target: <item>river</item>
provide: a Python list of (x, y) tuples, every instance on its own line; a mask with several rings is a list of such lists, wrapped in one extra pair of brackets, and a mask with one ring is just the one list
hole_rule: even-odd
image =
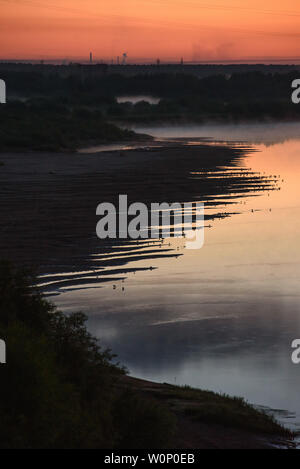
[[(207, 138), (209, 143), (231, 142), (235, 145), (248, 144), (255, 150), (248, 153), (239, 165), (256, 173), (274, 175), (276, 190), (266, 191), (235, 199), (234, 206), (235, 216), (213, 220), (205, 231), (204, 247), (198, 250), (183, 250), (181, 256), (154, 259), (154, 268), (130, 273), (113, 287), (109, 281), (100, 290), (93, 288), (77, 289), (61, 289), (54, 302), (64, 310), (84, 310), (89, 316), (89, 329), (100, 338), (103, 344), (111, 347), (132, 375), (156, 381), (190, 385), (233, 395), (242, 396), (255, 405), (271, 408), (279, 419), (293, 429), (300, 427), (300, 366), (291, 362), (291, 342), (300, 337), (300, 253), (299, 246), (300, 224), (300, 124), (235, 125), (183, 126), (137, 127), (136, 130), (153, 135), (159, 139), (186, 137), (192, 145), (196, 137)], [(131, 267), (137, 269), (145, 267), (145, 259), (131, 260)]]

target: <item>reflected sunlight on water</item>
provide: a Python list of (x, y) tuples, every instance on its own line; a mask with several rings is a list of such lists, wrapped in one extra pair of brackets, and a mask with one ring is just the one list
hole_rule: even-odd
[[(255, 404), (288, 411), (277, 415), (283, 422), (292, 426), (300, 426), (300, 401), (298, 395), (300, 384), (300, 371), (291, 361), (291, 341), (300, 337), (300, 254), (298, 245), (300, 232), (300, 151), (299, 124), (283, 124), (276, 127), (269, 125), (223, 127), (161, 128), (154, 135), (160, 137), (210, 137), (219, 141), (235, 140), (253, 145), (253, 151), (235, 167), (219, 168), (206, 174), (195, 171), (190, 177), (214, 177), (216, 182), (228, 178), (233, 189), (226, 193), (207, 197), (206, 214), (212, 218), (206, 223), (204, 247), (197, 251), (184, 250), (183, 241), (176, 239), (154, 242), (129, 243), (116, 247), (109, 253), (94, 256), (91, 270), (56, 276), (43, 276), (40, 282), (56, 288), (55, 303), (66, 310), (78, 309), (89, 313), (89, 328), (117, 353), (121, 362), (127, 365), (133, 375), (157, 381), (186, 384), (242, 396)], [(103, 275), (104, 283), (97, 281)], [(149, 129), (138, 129), (150, 133)]]

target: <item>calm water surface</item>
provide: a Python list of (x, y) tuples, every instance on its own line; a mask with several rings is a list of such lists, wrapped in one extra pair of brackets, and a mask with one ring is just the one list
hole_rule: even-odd
[(89, 328), (119, 355), (120, 361), (128, 367), (132, 375), (157, 381), (191, 385), (244, 397), (252, 403), (278, 410), (277, 414), (284, 423), (292, 427), (300, 427), (300, 366), (291, 363), (291, 341), (300, 336), (300, 133), (300, 124), (228, 126), (141, 128), (137, 129), (161, 137), (189, 137), (192, 144), (194, 137), (210, 137), (213, 141), (250, 142), (257, 151), (249, 153), (241, 165), (261, 173), (276, 176), (278, 190), (261, 192), (235, 201), (233, 209), (237, 214), (229, 218), (214, 220), (205, 231), (205, 244), (201, 250), (183, 250), (180, 241), (171, 241), (171, 247), (184, 254), (177, 258), (160, 258), (153, 260), (131, 259), (131, 266), (137, 269), (152, 266), (156, 269), (128, 273), (123, 281), (105, 283), (99, 288), (89, 288), (88, 281), (82, 290), (62, 288), (54, 301), (65, 310), (84, 310), (89, 316)]

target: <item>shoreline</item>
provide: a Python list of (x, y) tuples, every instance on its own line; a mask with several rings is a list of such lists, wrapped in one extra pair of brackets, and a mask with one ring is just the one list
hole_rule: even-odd
[[(230, 172), (230, 168), (237, 168), (241, 159), (252, 150), (248, 147), (239, 147), (227, 145), (213, 146), (204, 142), (189, 147), (183, 142), (166, 142), (158, 148), (150, 147), (146, 150), (136, 149), (91, 154), (85, 153), (2, 153), (0, 157), (2, 164), (0, 168), (0, 243), (5, 249), (1, 256), (6, 256), (16, 262), (34, 267), (38, 273), (64, 272), (70, 268), (86, 270), (90, 265), (90, 256), (95, 253), (101, 253), (116, 244), (116, 240), (107, 239), (105, 244), (96, 237), (95, 229), (97, 221), (96, 208), (100, 202), (109, 201), (117, 206), (118, 194), (128, 194), (128, 202), (139, 201), (148, 204), (152, 202), (188, 202), (199, 199), (211, 206), (216, 205), (216, 214), (205, 219), (224, 216), (218, 210), (218, 196), (222, 193), (222, 199), (227, 198), (229, 210), (234, 190), (239, 194), (262, 190), (272, 190), (273, 181), (262, 175), (254, 175), (242, 168), (238, 176)], [(216, 178), (223, 167), (229, 167), (225, 178)], [(216, 177), (205, 178), (205, 171), (215, 171)], [(202, 173), (199, 177), (191, 177), (191, 173)]]
[[(167, 407), (175, 416), (178, 422), (174, 441), (175, 447), (171, 449), (295, 449), (297, 446), (293, 439), (295, 435), (273, 419), (269, 420), (268, 414), (257, 409), (239, 398), (223, 395), (209, 391), (182, 386), (178, 386), (165, 383), (159, 383), (125, 375), (119, 380), (118, 387), (127, 389), (142, 396), (155, 400)], [(246, 415), (248, 411), (251, 416), (253, 427), (247, 428)], [(267, 432), (262, 431), (264, 419), (266, 423), (266, 429), (271, 425)], [(226, 414), (226, 409), (230, 409), (230, 414)], [(273, 421), (275, 427), (271, 429)], [(233, 423), (228, 423), (231, 418)]]
[[(130, 201), (139, 200), (145, 203), (166, 201), (170, 203), (201, 199), (215, 206), (216, 210), (211, 219), (221, 216), (218, 210), (218, 196), (227, 197), (228, 205), (235, 189), (241, 198), (241, 190), (245, 195), (254, 190), (272, 190), (272, 181), (266, 176), (252, 174), (247, 168), (240, 168), (239, 163), (252, 149), (226, 145), (212, 146), (201, 140), (197, 145), (188, 146), (185, 139), (166, 142), (161, 147), (150, 146), (149, 150), (139, 149), (91, 154), (87, 153), (2, 153), (0, 160), (4, 163), (0, 170), (0, 244), (6, 249), (1, 249), (1, 258), (8, 258), (20, 265), (33, 267), (39, 274), (53, 274), (52, 292), (56, 292), (60, 285), (76, 285), (68, 275), (57, 284), (54, 277), (59, 273), (91, 269), (91, 256), (94, 252), (105, 254), (117, 245), (113, 239), (102, 243), (95, 236), (96, 217), (95, 213), (97, 204), (105, 200), (115, 202), (119, 194), (126, 193)], [(218, 423), (195, 422), (184, 410), (176, 407), (175, 411), (182, 433), (177, 435), (177, 447), (187, 448), (222, 447), (243, 447), (270, 448), (280, 444), (289, 445), (274, 436), (275, 443), (265, 437), (230, 427), (224, 433), (224, 427)], [(174, 399), (166, 396), (169, 391), (184, 392), (181, 388), (170, 385), (154, 383), (127, 376), (123, 378), (123, 384), (143, 395), (163, 399), (174, 411)], [(112, 270), (122, 278), (130, 271), (130, 249), (125, 248), (123, 257), (116, 262), (100, 260), (92, 266), (108, 270), (104, 281), (112, 280), (109, 275)], [(172, 256), (179, 255), (167, 249), (159, 254), (154, 250), (152, 256)], [(193, 172), (201, 174), (200, 178), (190, 178)], [(238, 177), (232, 169), (242, 172)], [(234, 398), (224, 398), (229, 404)], [(206, 178), (206, 172), (210, 172), (210, 177)], [(206, 393), (198, 389), (196, 393)], [(214, 171), (217, 179), (211, 176)], [(96, 277), (94, 282), (101, 283)], [(218, 396), (212, 392), (209, 396)], [(229, 216), (235, 215), (229, 211)], [(194, 398), (187, 400), (191, 403)], [(224, 174), (223, 179), (218, 176)]]

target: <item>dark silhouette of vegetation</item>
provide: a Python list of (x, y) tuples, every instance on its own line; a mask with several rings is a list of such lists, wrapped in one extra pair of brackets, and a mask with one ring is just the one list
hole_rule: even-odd
[[(17, 96), (22, 97), (30, 105), (29, 109), (31, 114), (42, 111), (46, 127), (50, 118), (53, 138), (58, 138), (61, 145), (79, 133), (79, 138), (94, 138), (98, 126), (99, 139), (110, 139), (123, 137), (120, 132), (104, 123), (108, 120), (135, 121), (147, 121), (173, 119), (192, 120), (200, 122), (209, 120), (296, 119), (300, 119), (300, 107), (291, 103), (291, 83), (299, 74), (294, 71), (287, 73), (265, 73), (258, 71), (241, 73), (212, 75), (201, 79), (194, 75), (186, 73), (171, 73), (139, 74), (132, 77), (114, 73), (101, 75), (75, 73), (65, 76), (58, 71), (50, 73), (13, 71), (2, 69), (2, 78), (6, 80), (9, 100)], [(149, 94), (162, 98), (158, 104), (138, 103), (134, 105), (129, 103), (117, 103), (116, 97), (120, 95), (132, 95)], [(33, 132), (36, 124), (33, 117), (27, 123)], [(80, 116), (73, 114), (78, 107), (85, 107), (85, 115), (82, 109)], [(22, 108), (16, 109), (21, 115), (20, 120), (24, 123)], [(59, 118), (59, 113), (67, 122), (64, 126)], [(17, 131), (22, 135), (22, 129), (17, 125)], [(55, 126), (52, 121), (56, 112)], [(41, 139), (41, 133), (37, 130), (38, 135)]]
[(102, 350), (97, 340), (86, 330), (86, 317), (81, 312), (65, 315), (46, 300), (35, 286), (35, 276), (23, 269), (17, 269), (3, 260), (0, 264), (0, 317), (1, 337), (7, 344), (7, 363), (0, 366), (1, 379), (0, 394), (0, 448), (167, 448), (173, 446), (176, 433), (176, 418), (183, 413), (203, 423), (231, 425), (256, 432), (276, 434), (288, 437), (292, 435), (270, 417), (247, 404), (242, 400), (204, 391), (158, 384), (151, 392), (151, 382), (147, 393), (123, 383), (125, 370), (116, 363), (110, 350)]
[(62, 74), (59, 67), (49, 71), (23, 71), (22, 67), (16, 70), (5, 69), (5, 64), (1, 66), (1, 78), (6, 81), (8, 98), (18, 96), (25, 98), (36, 96), (63, 97), (77, 103), (86, 101), (92, 104), (111, 104), (116, 96), (125, 95), (151, 94), (163, 98), (174, 98), (186, 96), (200, 96), (219, 100), (238, 99), (284, 99), (290, 96), (291, 84), (292, 80), (299, 77), (298, 71), (290, 71), (283, 73), (255, 71), (239, 72), (227, 74), (225, 66), (224, 72), (202, 78), (184, 71), (180, 73), (148, 73), (125, 76), (120, 73), (113, 73), (97, 74), (71, 70)]
[[(102, 74), (76, 73), (65, 75), (58, 71), (45, 74), (41, 71), (18, 71), (6, 70), (2, 66), (1, 77), (7, 81), (8, 104), (0, 107), (0, 150), (43, 150), (47, 151), (72, 150), (84, 145), (130, 140), (139, 138), (133, 131), (121, 129), (113, 123), (160, 122), (164, 121), (189, 122), (225, 121), (278, 120), (300, 120), (300, 107), (291, 102), (291, 82), (298, 77), (297, 72), (281, 73), (263, 73), (259, 71), (241, 73), (213, 75), (202, 78), (184, 73), (170, 73), (140, 74), (133, 76), (126, 76), (119, 74)], [(152, 95), (160, 97), (159, 104), (150, 104), (146, 102), (130, 103), (118, 103), (116, 98), (120, 95), (133, 95)]]
[(171, 413), (154, 400), (141, 398), (134, 393), (120, 389), (116, 385), (124, 370), (113, 362), (114, 357), (109, 350), (102, 350), (97, 340), (88, 333), (85, 325), (86, 317), (80, 313), (64, 315), (45, 299), (33, 285), (35, 280), (32, 274), (24, 270), (17, 270), (6, 262), (0, 262), (0, 314), (1, 338), (5, 340), (7, 349), (7, 364), (1, 365), (0, 408), (0, 448), (101, 448), (128, 447), (132, 448), (163, 447), (168, 445), (174, 430), (174, 418)]
[(73, 150), (83, 145), (90, 143), (104, 143), (118, 141), (137, 139), (136, 135), (133, 131), (123, 130), (111, 123), (106, 122), (103, 118), (102, 111), (76, 108), (72, 109), (60, 103), (41, 98), (32, 100), (30, 103), (16, 102), (12, 102), (0, 107), (0, 149), (56, 151), (61, 150)]

